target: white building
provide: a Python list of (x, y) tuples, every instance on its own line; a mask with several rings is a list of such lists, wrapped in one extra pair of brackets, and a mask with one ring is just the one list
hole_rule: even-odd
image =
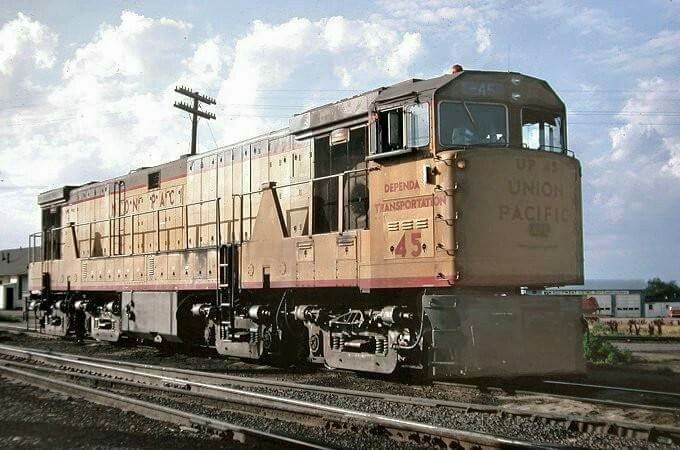
[(646, 307), (644, 301), (643, 292), (647, 285), (645, 280), (602, 280), (586, 280), (584, 284), (551, 288), (543, 290), (529, 290), (526, 294), (564, 295), (576, 295), (585, 299), (592, 298), (596, 300), (598, 305), (597, 315), (603, 317), (611, 317), (634, 318), (645, 317)]
[(28, 248), (15, 249), (0, 250), (0, 310), (6, 310), (21, 309), (23, 305), (22, 297), (27, 294), (28, 284)]
[(644, 309), (645, 309), (644, 316), (650, 318), (666, 317), (670, 314), (671, 309), (677, 312), (680, 311), (680, 301), (656, 301), (652, 302), (646, 302)]

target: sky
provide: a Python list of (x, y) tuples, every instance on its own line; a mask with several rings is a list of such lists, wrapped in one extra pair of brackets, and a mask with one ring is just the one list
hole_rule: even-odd
[(2, 0), (0, 12), (0, 248), (26, 246), (28, 233), (40, 230), (37, 193), (56, 187), (118, 176), (134, 168), (169, 161), (189, 151), (190, 117), (171, 106), (179, 96), (172, 91), (177, 84), (187, 85), (217, 99), (216, 121), (199, 121), (199, 152), (286, 126), (292, 113), (409, 78), (426, 78), (441, 75), (457, 62), (467, 69), (515, 71), (547, 80), (568, 105), (569, 147), (583, 163), (583, 189), (585, 272), (587, 278), (647, 278), (680, 279), (680, 2), (665, 0), (630, 1), (486, 0), (476, 1), (410, 0), (286, 2), (220, 1), (115, 1), (102, 2)]

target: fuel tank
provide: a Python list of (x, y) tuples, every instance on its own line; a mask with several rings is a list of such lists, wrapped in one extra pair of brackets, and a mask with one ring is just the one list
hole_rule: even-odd
[(455, 184), (455, 239), (457, 248), (455, 262), (459, 286), (535, 286), (577, 284), (583, 283), (583, 255), (581, 189), (581, 168), (578, 160), (566, 154), (518, 149), (499, 148), (495, 149), (472, 149), (456, 153), (451, 168), (456, 172), (452, 180)]

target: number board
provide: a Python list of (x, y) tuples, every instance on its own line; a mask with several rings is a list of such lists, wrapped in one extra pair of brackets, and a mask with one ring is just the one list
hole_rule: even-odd
[(503, 96), (505, 92), (505, 87), (503, 84), (495, 82), (469, 81), (464, 81), (462, 84), (463, 94), (467, 97), (496, 97)]

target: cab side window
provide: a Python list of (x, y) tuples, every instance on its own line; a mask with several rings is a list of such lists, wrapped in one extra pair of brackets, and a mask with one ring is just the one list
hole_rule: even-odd
[(377, 124), (378, 138), (377, 153), (387, 153), (402, 150), (424, 147), (429, 145), (430, 135), (429, 104), (426, 102), (421, 102), (379, 112)]
[(42, 242), (43, 250), (43, 256), (44, 260), (57, 260), (61, 259), (61, 248), (62, 244), (61, 239), (61, 230), (54, 230), (55, 228), (59, 228), (61, 225), (61, 215), (62, 211), (61, 207), (54, 207), (50, 208), (44, 208), (42, 211), (42, 226), (43, 238)]
[(430, 135), (429, 106), (427, 102), (409, 105), (405, 109), (407, 147), (412, 148), (417, 148), (429, 145)]
[(403, 111), (403, 107), (381, 112), (379, 115), (378, 127), (379, 131), (379, 153), (384, 153), (392, 151), (399, 150), (404, 148), (404, 136)]

